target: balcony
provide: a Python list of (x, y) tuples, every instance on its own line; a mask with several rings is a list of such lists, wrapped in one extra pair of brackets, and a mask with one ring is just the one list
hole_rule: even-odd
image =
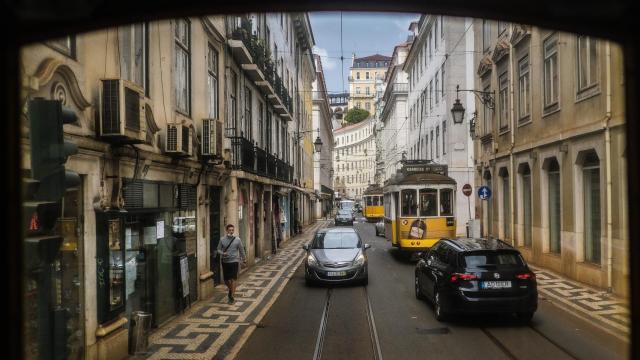
[(409, 84), (407, 83), (393, 83), (392, 85), (388, 85), (382, 97), (383, 103), (387, 103), (393, 95), (394, 96), (401, 94), (408, 94), (409, 88)]
[(276, 71), (276, 67), (270, 53), (270, 49), (265, 45), (264, 40), (252, 33), (253, 26), (251, 21), (247, 17), (242, 17), (240, 21), (240, 26), (232, 23), (231, 38), (229, 42), (233, 55), (247, 75), (260, 89), (269, 99), (281, 116), (290, 120), (293, 112), (293, 102), (282, 80)]
[(234, 57), (241, 65), (250, 64), (254, 62), (247, 46), (248, 40), (250, 38), (252, 30), (252, 25), (250, 20), (243, 16), (240, 20), (240, 26), (233, 24), (234, 27), (231, 31), (231, 38), (227, 41), (232, 51)]
[(373, 98), (374, 94), (370, 93), (371, 94), (359, 93), (355, 93), (357, 94), (352, 94), (353, 98)]
[(280, 181), (291, 183), (292, 181), (293, 170), (291, 166), (256, 145), (250, 140), (245, 138), (241, 131), (238, 137), (235, 129), (226, 129), (226, 134), (231, 141), (231, 168), (235, 170), (242, 170), (250, 173)]
[(393, 85), (392, 92), (397, 93), (408, 93), (409, 87), (408, 83), (394, 83)]
[(267, 176), (267, 155), (268, 155), (266, 151), (256, 146), (255, 148), (256, 158), (256, 173), (259, 175), (263, 176)]
[(285, 182), (291, 182), (292, 175), (293, 171), (292, 172), (292, 167), (287, 164), (283, 161), (279, 159), (276, 159), (276, 179)]
[(231, 158), (232, 156), (231, 163), (232, 168), (238, 170), (242, 170), (253, 173), (255, 172), (255, 155), (254, 146), (252, 142), (244, 137), (241, 132), (241, 136), (230, 137), (232, 149)]
[(276, 163), (276, 157), (272, 155), (267, 153), (266, 161), (267, 171), (267, 176), (273, 179), (276, 179), (277, 174)]

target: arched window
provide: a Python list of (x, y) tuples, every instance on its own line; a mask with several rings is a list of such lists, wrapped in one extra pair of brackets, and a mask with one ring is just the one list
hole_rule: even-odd
[(502, 193), (502, 207), (503, 237), (506, 239), (511, 239), (511, 215), (510, 194), (511, 196), (510, 186), (509, 173), (506, 167), (502, 167), (499, 171), (501, 186), (500, 186)]
[(577, 163), (581, 168), (582, 188), (582, 194), (575, 195), (580, 196), (583, 204), (584, 244), (584, 260), (592, 263), (601, 264), (601, 225), (602, 218), (601, 203), (600, 162), (597, 153), (593, 150), (588, 150), (579, 153)]
[(548, 249), (550, 253), (560, 254), (561, 250), (561, 221), (562, 217), (561, 212), (561, 198), (560, 193), (561, 189), (560, 184), (560, 168), (557, 159), (554, 157), (545, 160), (543, 164), (543, 168), (546, 172), (547, 184), (547, 213), (549, 242), (548, 243)]
[(531, 193), (532, 189), (531, 178), (531, 171), (527, 162), (519, 165), (518, 171), (521, 178), (521, 194), (520, 198), (522, 209), (522, 222), (524, 229), (524, 247), (532, 247), (532, 204)]

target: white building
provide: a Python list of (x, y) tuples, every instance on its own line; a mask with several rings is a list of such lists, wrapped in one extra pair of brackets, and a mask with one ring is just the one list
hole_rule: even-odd
[(380, 171), (379, 175), (381, 184), (387, 180), (400, 169), (402, 157), (402, 153), (407, 151), (408, 147), (407, 140), (409, 136), (408, 117), (407, 112), (408, 78), (407, 74), (403, 69), (404, 63), (411, 48), (411, 42), (409, 41), (395, 47), (392, 57), (391, 65), (385, 79), (386, 87), (382, 99), (383, 106), (377, 126), (378, 136), (381, 148), (379, 160)]
[(374, 182), (375, 168), (375, 153), (374, 122), (371, 117), (358, 123), (340, 128), (334, 131), (335, 146), (333, 152), (334, 170), (335, 176), (334, 189), (340, 192), (341, 196), (357, 200), (361, 198), (362, 194), (370, 184)]
[(465, 118), (462, 124), (454, 124), (450, 112), (457, 95), (456, 85), (465, 90), (474, 90), (474, 40), (472, 19), (427, 15), (423, 15), (417, 24), (413, 23), (409, 30), (414, 31), (415, 39), (405, 62), (404, 69), (409, 77), (408, 116), (407, 159), (428, 159), (436, 163), (448, 165), (450, 177), (454, 178), (458, 185), (457, 198), (457, 233), (461, 235), (465, 234), (467, 221), (474, 218), (474, 196), (468, 198), (460, 192), (464, 184), (473, 185), (473, 146), (469, 131), (469, 120), (475, 113), (473, 92), (460, 92), (460, 98), (466, 108)]
[(314, 152), (314, 190), (319, 196), (315, 205), (315, 217), (320, 218), (326, 216), (330, 213), (333, 201), (333, 184), (332, 177), (333, 173), (332, 152), (334, 142), (332, 124), (332, 115), (323, 72), (321, 60), (318, 55), (314, 55), (315, 66), (316, 70), (316, 79), (313, 83), (313, 109), (312, 124), (314, 139), (317, 135), (323, 144), (320, 152)]

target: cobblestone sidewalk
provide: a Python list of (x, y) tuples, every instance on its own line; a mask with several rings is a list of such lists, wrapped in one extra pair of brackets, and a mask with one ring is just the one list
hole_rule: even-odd
[(624, 300), (604, 291), (591, 288), (585, 285), (565, 278), (551, 271), (529, 265), (536, 274), (540, 297), (544, 297), (554, 304), (592, 323), (618, 338), (629, 341), (630, 329), (630, 313), (628, 305)]
[(232, 305), (227, 304), (226, 291), (218, 292), (210, 299), (201, 301), (186, 312), (153, 333), (149, 340), (149, 359), (218, 359), (233, 358), (244, 342), (259, 323), (285, 286), (303, 259), (301, 246), (310, 239), (316, 229), (324, 226), (329, 222), (320, 221), (310, 226), (300, 235), (286, 242), (276, 255), (269, 260), (259, 264), (240, 277), (236, 293), (236, 302)]

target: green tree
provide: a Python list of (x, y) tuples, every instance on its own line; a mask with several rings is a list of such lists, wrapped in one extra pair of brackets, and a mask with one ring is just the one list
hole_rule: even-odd
[(371, 115), (368, 111), (358, 108), (351, 108), (347, 113), (345, 117), (345, 121), (350, 124), (353, 124), (358, 123), (366, 119)]

